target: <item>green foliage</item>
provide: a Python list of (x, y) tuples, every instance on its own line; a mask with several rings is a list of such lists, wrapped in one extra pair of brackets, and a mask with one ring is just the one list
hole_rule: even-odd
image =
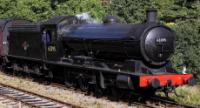
[[(70, 0), (59, 2), (58, 0), (54, 0), (54, 2), (51, 0), (0, 0), (0, 18), (17, 17), (19, 17), (27, 19), (34, 21), (37, 21), (49, 18), (50, 17), (58, 15), (73, 15), (84, 12), (89, 12), (92, 16), (92, 17), (100, 19), (104, 14), (105, 12), (101, 4), (100, 0)], [(56, 7), (52, 7), (52, 2), (58, 4), (54, 4), (55, 6)]]
[(27, 19), (35, 21), (42, 19), (47, 18), (51, 16), (51, 9), (49, 4), (51, 3), (45, 0), (18, 0), (20, 1), (14, 0), (0, 0), (0, 13), (1, 13), (0, 17), (3, 18), (14, 17), (18, 17)]
[(154, 8), (158, 10), (158, 17), (160, 18), (161, 22), (173, 22), (177, 20), (195, 19), (200, 17), (200, 1), (198, 0), (156, 0), (112, 0), (111, 4), (112, 5), (108, 6), (108, 14), (114, 15), (117, 16), (124, 21), (128, 23), (132, 23), (141, 22), (145, 20), (145, 10), (149, 8)]
[(181, 95), (181, 97), (178, 97), (174, 95), (170, 95), (170, 98), (174, 99), (175, 101), (181, 104), (185, 104), (197, 106), (200, 106), (200, 86), (198, 85), (194, 86), (186, 86), (178, 87), (176, 90), (179, 95)]
[(55, 15), (74, 15), (79, 14), (83, 12), (89, 12), (92, 17), (97, 19), (100, 20), (101, 20), (105, 13), (105, 11), (102, 5), (101, 4), (100, 0), (66, 0), (68, 1), (57, 3), (57, 4), (55, 8)]
[(199, 80), (200, 78), (200, 42), (200, 20), (187, 20), (189, 21), (184, 21), (178, 22), (176, 26), (173, 27), (174, 31), (176, 31), (176, 50), (175, 54), (172, 59), (174, 66), (177, 67), (177, 65), (184, 64), (186, 64), (189, 69), (189, 72), (194, 74)]
[(186, 0), (165, 0), (163, 3), (163, 0), (151, 0), (153, 4), (151, 4), (155, 7), (154, 8), (158, 9), (159, 16), (161, 20), (166, 22), (175, 21), (178, 19), (183, 20), (190, 19), (192, 19), (190, 18), (195, 19), (200, 16), (200, 1), (198, 0), (190, 0), (192, 1)]
[(117, 16), (123, 21), (129, 23), (136, 23), (144, 21), (145, 19), (144, 14), (145, 16), (146, 9), (151, 7), (150, 1), (152, 0), (112, 0), (112, 2), (108, 8), (108, 14), (115, 15), (113, 16)]

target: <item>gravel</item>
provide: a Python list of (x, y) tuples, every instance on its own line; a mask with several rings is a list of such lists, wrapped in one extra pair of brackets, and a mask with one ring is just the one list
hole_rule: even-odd
[(115, 102), (108, 100), (100, 98), (97, 98), (92, 96), (88, 96), (82, 93), (78, 93), (77, 91), (69, 90), (71, 89), (66, 89), (55, 87), (45, 85), (30, 81), (30, 79), (18, 78), (20, 77), (13, 76), (9, 76), (1, 72), (0, 73), (0, 82), (5, 84), (20, 88), (28, 91), (36, 93), (52, 98), (60, 100), (66, 102), (71, 103), (75, 105), (81, 106), (85, 108), (138, 108), (135, 106), (128, 106), (128, 104), (127, 103), (119, 102)]

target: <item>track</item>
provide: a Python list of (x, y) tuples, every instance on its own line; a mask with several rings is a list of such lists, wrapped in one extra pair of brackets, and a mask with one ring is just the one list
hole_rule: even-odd
[(131, 105), (132, 103), (135, 104), (141, 105), (151, 108), (159, 108), (157, 107), (162, 108), (199, 108), (200, 106), (195, 106), (183, 104), (178, 103), (168, 98), (164, 97), (156, 96), (146, 97), (142, 95), (140, 95), (136, 94), (138, 95), (134, 97), (138, 99), (136, 101), (129, 103)]
[(160, 104), (162, 106), (166, 108), (199, 108), (199, 106), (185, 105), (187, 104), (181, 104), (167, 98), (165, 98), (157, 96), (150, 97), (150, 100), (155, 102), (154, 103)]
[[(117, 101), (120, 101), (125, 104), (129, 103), (129, 106), (136, 106), (136, 108), (159, 108), (157, 107), (162, 108), (200, 108), (200, 106), (195, 106), (183, 104), (178, 103), (166, 97), (155, 96), (147, 97), (143, 95), (137, 94), (133, 94), (133, 98), (132, 96), (131, 101), (130, 100), (126, 100), (129, 98), (124, 99), (120, 99)], [(63, 88), (70, 90), (74, 90), (74, 89), (67, 88), (64, 86), (60, 84), (54, 83), (53, 83), (50, 85), (55, 87), (65, 89)], [(78, 89), (76, 90), (75, 91), (79, 93), (83, 93), (83, 94), (87, 92), (82, 92), (82, 91)], [(107, 95), (102, 97), (103, 99), (107, 99)]]
[[(0, 84), (0, 94), (2, 97), (0, 100), (0, 101), (3, 100), (3, 101), (6, 100), (6, 102), (6, 103), (16, 105), (14, 104), (19, 103), (29, 107), (38, 108), (81, 108), (81, 107), (73, 105), (68, 103), (63, 103), (65, 102), (60, 101), (47, 97), (33, 93), (17, 88), (9, 86), (4, 84)], [(4, 103), (5, 103), (5, 102), (1, 102)]]
[[(22, 106), (21, 102), (18, 102), (11, 99), (9, 99), (6, 97), (2, 97), (4, 96), (0, 97), (0, 102), (2, 107), (3, 106), (11, 108), (18, 108), (22, 107)], [(26, 105), (23, 105), (23, 107), (26, 107)]]
[[(11, 99), (18, 102), (20, 101), (21, 103), (27, 105), (25, 106), (37, 107), (60, 108), (80, 108), (80, 107), (65, 103), (55, 100), (50, 98), (26, 91), (22, 90), (18, 88), (8, 86), (0, 83), (0, 95), (7, 96), (11, 96)], [(199, 108), (199, 106), (193, 106), (180, 104), (174, 101), (167, 98), (165, 98), (157, 96), (151, 97), (146, 97), (143, 95), (136, 94), (135, 96), (133, 93), (133, 97), (131, 100), (130, 106), (134, 106), (137, 108), (156, 108), (160, 107), (161, 108)], [(75, 91), (81, 94), (87, 94), (87, 93), (80, 90), (81, 89), (68, 88), (61, 84), (55, 83), (51, 83), (50, 86), (55, 87), (61, 89), (66, 89), (71, 91)], [(42, 100), (48, 100), (48, 102), (43, 104), (43, 105), (39, 106), (40, 104), (38, 106), (37, 102), (39, 103), (39, 101), (36, 101), (36, 99), (37, 97), (42, 98), (40, 102), (42, 102)], [(120, 99), (119, 101), (125, 104), (128, 104), (129, 99), (127, 98), (125, 99)], [(16, 96), (16, 94), (20, 94), (20, 92), (24, 93), (24, 95), (17, 97), (19, 98), (13, 99), (14, 92)], [(28, 97), (26, 97), (27, 94), (31, 96), (37, 96), (34, 98), (28, 99)], [(27, 100), (29, 100), (36, 104), (37, 105), (32, 105), (29, 103), (27, 103)], [(104, 95), (100, 98), (105, 99), (107, 99), (108, 95)], [(5, 89), (3, 88), (9, 88), (10, 91), (4, 91)], [(54, 104), (55, 102), (54, 106), (50, 106), (53, 100)], [(91, 95), (92, 94), (88, 95), (91, 96)], [(18, 104), (20, 103), (16, 104), (19, 106)], [(56, 105), (58, 106), (56, 107), (55, 105)], [(1, 97), (0, 100), (1, 102)], [(44, 83), (43, 85), (45, 85)]]

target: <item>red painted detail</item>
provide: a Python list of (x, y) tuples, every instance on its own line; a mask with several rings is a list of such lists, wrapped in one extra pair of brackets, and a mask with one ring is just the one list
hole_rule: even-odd
[(151, 83), (152, 80), (157, 79), (160, 81), (160, 87), (167, 86), (170, 80), (171, 83), (171, 86), (178, 86), (182, 85), (187, 84), (189, 79), (193, 77), (193, 75), (191, 74), (163, 74), (165, 75), (161, 74), (163, 75), (145, 75), (139, 76), (139, 87), (149, 87)]

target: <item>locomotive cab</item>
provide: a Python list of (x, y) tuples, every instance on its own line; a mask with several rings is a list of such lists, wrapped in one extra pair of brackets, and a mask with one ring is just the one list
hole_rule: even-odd
[(57, 37), (57, 31), (56, 27), (52, 26), (47, 25), (49, 26), (47, 26), (45, 25), (43, 30), (41, 31), (42, 39), (44, 46), (45, 51), (44, 52), (45, 59), (52, 61), (53, 60), (59, 60), (60, 56), (57, 54), (59, 54), (58, 50), (59, 48)]
[(60, 61), (60, 60), (64, 55), (64, 51), (62, 39), (63, 28), (72, 24), (76, 24), (78, 23), (78, 19), (77, 21), (76, 17), (70, 16), (58, 16), (54, 17), (46, 21), (41, 23), (41, 27), (42, 31), (40, 32), (44, 32), (47, 33), (43, 35), (49, 36), (46, 38), (48, 42), (44, 45), (45, 47), (45, 58), (50, 61)]

